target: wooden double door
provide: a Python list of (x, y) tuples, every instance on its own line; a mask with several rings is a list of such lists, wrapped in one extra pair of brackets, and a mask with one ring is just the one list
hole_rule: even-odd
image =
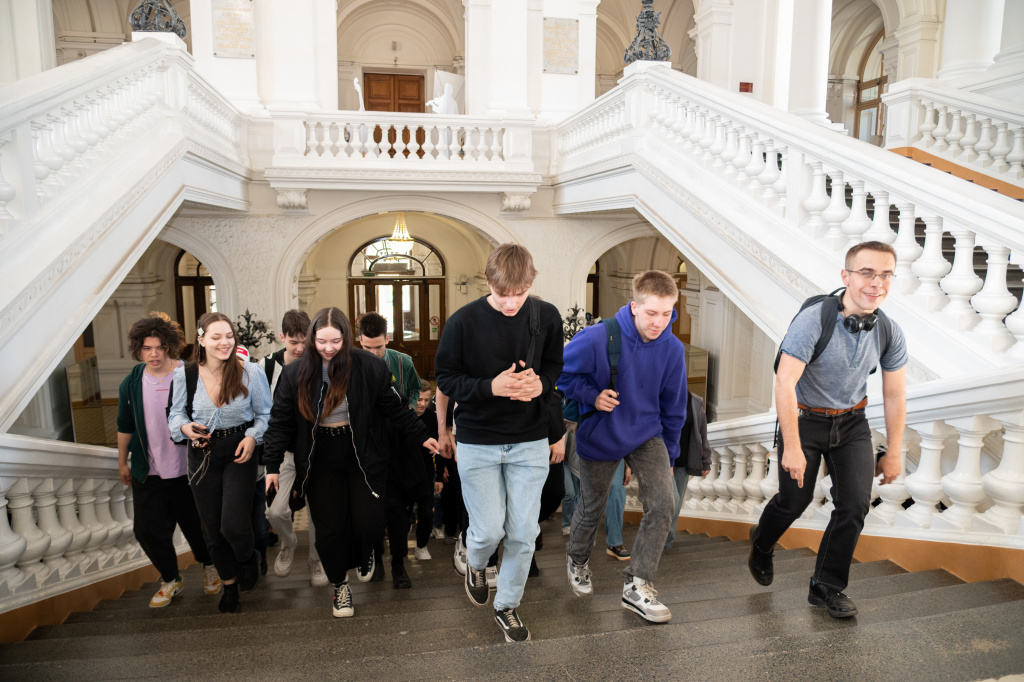
[[(425, 113), (424, 76), (413, 75), (365, 73), (364, 78), (365, 85), (364, 94), (364, 107), (368, 111)], [(388, 143), (393, 145), (397, 139), (397, 133), (394, 127), (389, 127), (386, 132), (378, 125), (374, 131), (374, 142), (379, 143), (386, 137)], [(413, 132), (407, 129), (402, 131), (402, 142), (408, 146), (414, 134), (416, 144), (420, 146), (425, 142), (425, 131), (420, 127)], [(389, 156), (393, 157), (396, 152), (392, 149), (388, 149)], [(407, 148), (403, 153), (406, 157), (410, 154)], [(419, 151), (418, 156), (422, 157), (423, 153)]]
[(376, 311), (387, 319), (391, 338), (389, 347), (410, 355), (421, 379), (434, 379), (434, 359), (446, 316), (445, 283), (444, 278), (400, 279), (371, 278), (349, 278), (350, 319), (354, 320), (367, 311)]

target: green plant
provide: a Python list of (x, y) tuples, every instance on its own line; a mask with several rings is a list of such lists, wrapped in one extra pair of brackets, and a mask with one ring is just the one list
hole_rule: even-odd
[(579, 307), (578, 303), (569, 309), (563, 323), (563, 336), (565, 341), (569, 341), (582, 329), (593, 324), (592, 315)]
[(256, 348), (265, 342), (272, 343), (276, 337), (275, 333), (268, 327), (267, 323), (254, 317), (247, 308), (244, 314), (238, 315), (237, 330), (236, 336), (238, 345), (243, 346), (249, 351), (251, 361), (256, 361)]

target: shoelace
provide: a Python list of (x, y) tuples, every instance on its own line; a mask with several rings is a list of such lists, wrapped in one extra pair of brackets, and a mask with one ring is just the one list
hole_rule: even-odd
[(336, 589), (335, 602), (345, 606), (350, 605), (351, 601), (351, 591), (348, 584), (344, 584)]
[(649, 583), (641, 585), (636, 585), (634, 589), (643, 597), (649, 600), (653, 604), (659, 603), (657, 599), (657, 591)]
[(469, 572), (471, 576), (471, 580), (473, 584), (473, 587), (483, 587), (486, 583), (486, 575), (485, 571), (478, 571), (469, 566)]
[(590, 573), (588, 564), (581, 566), (575, 564), (573, 564), (577, 579), (581, 582), (589, 582), (590, 578)]
[(506, 619), (510, 628), (521, 627), (521, 623), (522, 622), (518, 621), (517, 615), (513, 609), (510, 609), (503, 612)]

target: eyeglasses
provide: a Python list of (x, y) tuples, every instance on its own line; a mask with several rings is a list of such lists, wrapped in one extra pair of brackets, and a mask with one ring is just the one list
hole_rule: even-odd
[(863, 278), (872, 282), (877, 278), (883, 283), (889, 283), (897, 276), (893, 273), (877, 273), (869, 269), (864, 270), (854, 271), (853, 272)]

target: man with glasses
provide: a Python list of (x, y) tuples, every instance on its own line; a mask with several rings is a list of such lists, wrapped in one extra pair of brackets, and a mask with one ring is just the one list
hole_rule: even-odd
[[(775, 388), (779, 427), (779, 490), (763, 511), (758, 525), (750, 528), (751, 550), (748, 564), (754, 579), (762, 585), (769, 585), (773, 578), (773, 549), (777, 541), (810, 504), (822, 458), (832, 479), (831, 493), (835, 507), (822, 538), (808, 594), (809, 604), (825, 607), (830, 616), (842, 619), (858, 613), (853, 601), (842, 592), (848, 585), (851, 560), (869, 508), (873, 477), (881, 475), (881, 484), (891, 483), (900, 474), (900, 453), (905, 421), (905, 368), (908, 358), (904, 336), (898, 325), (876, 311), (890, 291), (897, 258), (892, 246), (874, 241), (855, 245), (847, 252), (841, 276), (846, 288), (840, 300), (831, 339), (817, 357), (812, 357), (823, 330), (822, 307), (828, 300), (809, 305), (794, 318), (781, 345)], [(864, 415), (868, 375), (881, 365), (887, 452), (876, 464), (869, 425)]]

